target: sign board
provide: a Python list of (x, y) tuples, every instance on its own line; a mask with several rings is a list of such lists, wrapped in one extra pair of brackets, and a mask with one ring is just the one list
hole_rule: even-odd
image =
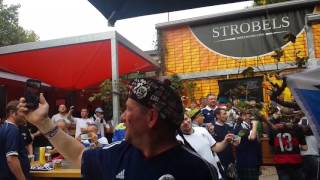
[(240, 58), (261, 56), (287, 45), (287, 43), (283, 40), (285, 35), (290, 33), (296, 36), (304, 31), (305, 19), (306, 14), (312, 13), (313, 8), (302, 8), (300, 9), (295, 9), (284, 12), (270, 13), (266, 12), (264, 15), (255, 16), (239, 19), (234, 18), (235, 20), (219, 22), (202, 25), (194, 25), (190, 26), (191, 29), (196, 38), (205, 46), (209, 49), (219, 54), (226, 56)]

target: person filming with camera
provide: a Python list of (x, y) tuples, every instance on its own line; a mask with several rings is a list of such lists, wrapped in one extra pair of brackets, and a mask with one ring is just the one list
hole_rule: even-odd
[(162, 82), (158, 80), (149, 78), (140, 78), (132, 80), (129, 84), (129, 96), (126, 102), (126, 108), (122, 115), (121, 115), (126, 125), (126, 136), (125, 141), (118, 142), (111, 145), (106, 148), (100, 149), (85, 150), (81, 143), (57, 128), (48, 117), (48, 112), (49, 106), (42, 93), (40, 97), (39, 107), (33, 111), (29, 111), (26, 105), (24, 97), (20, 99), (19, 109), (24, 111), (27, 120), (37, 126), (40, 130), (66, 159), (72, 161), (75, 166), (81, 168), (81, 174), (84, 179), (125, 179), (129, 180), (144, 179), (158, 179), (162, 180), (166, 179), (177, 180), (190, 179), (213, 180), (217, 179), (215, 168), (210, 164), (188, 150), (176, 140), (176, 133), (183, 119), (183, 106), (180, 98), (170, 86), (169, 81)]

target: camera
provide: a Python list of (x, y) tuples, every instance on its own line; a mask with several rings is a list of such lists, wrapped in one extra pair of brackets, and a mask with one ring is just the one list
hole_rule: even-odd
[(32, 79), (28, 79), (26, 82), (25, 96), (24, 94), (24, 96), (26, 100), (26, 105), (29, 110), (33, 110), (38, 108), (39, 102), (39, 96), (41, 89), (41, 81), (36, 80)]

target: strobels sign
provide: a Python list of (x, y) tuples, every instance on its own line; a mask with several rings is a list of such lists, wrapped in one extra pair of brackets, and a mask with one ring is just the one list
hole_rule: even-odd
[(283, 38), (286, 34), (291, 33), (297, 36), (297, 35), (303, 31), (305, 20), (305, 15), (312, 12), (312, 9), (298, 9), (285, 12), (255, 16), (243, 19), (237, 19), (236, 14), (234, 16), (236, 20), (203, 25), (195, 25), (190, 27), (193, 33), (203, 45), (220, 54), (227, 56), (243, 58), (244, 57), (251, 57), (260, 56), (271, 52), (285, 45)]

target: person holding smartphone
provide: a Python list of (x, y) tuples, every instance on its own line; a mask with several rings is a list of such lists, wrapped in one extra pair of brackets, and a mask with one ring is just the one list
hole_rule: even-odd
[(74, 107), (72, 106), (71, 105), (69, 111), (67, 111), (67, 108), (65, 104), (60, 104), (58, 108), (58, 113), (54, 115), (53, 115), (51, 119), (56, 123), (58, 121), (62, 119), (65, 121), (68, 126), (71, 124), (72, 114), (73, 110), (74, 112)]
[(121, 115), (126, 125), (126, 136), (125, 141), (118, 142), (102, 149), (85, 150), (81, 143), (76, 140), (57, 128), (48, 117), (48, 112), (49, 106), (42, 93), (40, 96), (40, 103), (38, 109), (29, 112), (24, 98), (20, 99), (19, 109), (26, 112), (25, 114), (28, 121), (36, 125), (64, 157), (74, 163), (75, 166), (81, 168), (81, 172), (83, 179), (124, 179), (128, 180), (145, 179), (190, 179), (213, 180), (217, 179), (215, 168), (209, 163), (187, 149), (176, 140), (176, 134), (183, 119), (184, 112), (180, 97), (170, 86), (170, 82), (166, 81), (162, 82), (159, 80), (148, 78), (138, 78), (131, 81), (128, 86), (129, 94), (126, 104), (126, 109)]
[(97, 134), (101, 137), (106, 137), (106, 134), (112, 134), (114, 129), (113, 127), (112, 120), (107, 121), (104, 117), (104, 111), (101, 107), (97, 107), (95, 110), (95, 115), (94, 113), (93, 117), (92, 117), (98, 129), (98, 130)]

